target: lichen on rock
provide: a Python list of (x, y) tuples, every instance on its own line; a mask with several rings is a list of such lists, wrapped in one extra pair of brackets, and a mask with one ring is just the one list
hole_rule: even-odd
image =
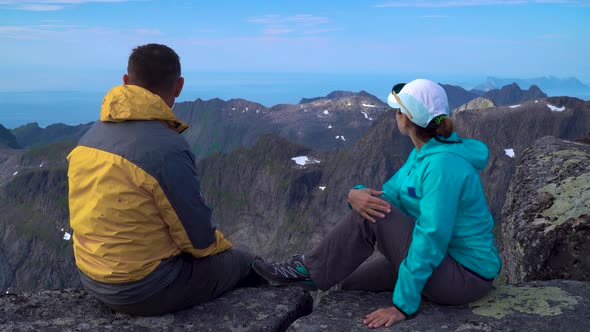
[(537, 287), (527, 286), (521, 287), (499, 286), (487, 296), (469, 305), (477, 315), (492, 317), (499, 319), (516, 312), (545, 316), (555, 316), (563, 313), (562, 309), (572, 309), (579, 303), (580, 297), (572, 295), (557, 287)]
[(587, 214), (590, 209), (590, 172), (576, 177), (569, 177), (564, 179), (558, 183), (550, 183), (537, 191), (551, 194), (555, 199), (552, 206), (544, 211), (540, 212), (541, 215), (553, 221), (555, 224), (560, 225), (570, 219), (578, 217), (583, 214)]

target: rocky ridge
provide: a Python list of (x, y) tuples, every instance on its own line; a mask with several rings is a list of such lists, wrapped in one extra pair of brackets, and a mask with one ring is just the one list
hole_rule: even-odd
[(205, 101), (199, 99), (194, 102), (183, 102), (175, 104), (174, 113), (182, 120), (189, 123), (190, 127), (184, 134), (199, 160), (217, 152), (228, 153), (240, 146), (251, 147), (261, 135), (272, 134), (283, 137), (294, 143), (306, 146), (318, 151), (324, 151), (349, 146), (355, 143), (370, 126), (374, 120), (386, 111), (387, 106), (377, 98), (365, 92), (356, 93), (335, 92), (327, 97), (309, 99), (310, 101), (297, 104), (282, 104), (267, 108), (259, 104), (240, 99), (234, 99), (227, 101), (216, 99)]

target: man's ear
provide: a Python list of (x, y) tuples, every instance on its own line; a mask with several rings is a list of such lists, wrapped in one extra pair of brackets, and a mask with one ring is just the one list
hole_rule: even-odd
[(128, 83), (129, 79), (129, 76), (126, 74), (124, 74), (123, 77), (123, 83), (126, 85), (130, 83)]
[(179, 79), (177, 81), (175, 92), (175, 97), (178, 97), (180, 94), (183, 88), (184, 83), (184, 79), (183, 77), (179, 77)]

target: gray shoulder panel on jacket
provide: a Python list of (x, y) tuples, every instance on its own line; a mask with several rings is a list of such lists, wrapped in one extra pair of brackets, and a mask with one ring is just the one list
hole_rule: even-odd
[(177, 214), (187, 233), (194, 248), (200, 249), (209, 247), (215, 240), (215, 228), (211, 221), (211, 211), (205, 204), (201, 196), (200, 183), (196, 173), (195, 159), (184, 137), (167, 127), (161, 121), (126, 121), (120, 123), (96, 122), (86, 134), (81, 138), (79, 145), (98, 149), (118, 155), (131, 162), (152, 176), (157, 180)]

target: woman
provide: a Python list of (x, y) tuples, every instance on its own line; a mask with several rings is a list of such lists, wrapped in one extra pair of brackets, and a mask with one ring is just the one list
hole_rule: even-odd
[[(295, 255), (290, 261), (273, 263), (256, 260), (252, 265), (258, 273), (273, 283), (297, 285), (325, 290), (342, 281), (342, 288), (375, 291), (393, 290), (392, 306), (380, 309), (367, 315), (363, 321), (370, 328), (389, 326), (418, 312), (422, 295), (436, 303), (451, 305), (465, 304), (482, 297), (491, 289), (493, 280), (499, 274), (501, 264), (492, 233), (494, 223), (486, 202), (478, 171), (485, 167), (488, 157), (488, 150), (484, 143), (471, 139), (460, 138), (453, 131), (453, 124), (448, 115), (449, 111), (446, 93), (440, 85), (426, 79), (418, 79), (406, 84), (396, 84), (388, 98), (388, 104), (397, 110), (396, 121), (401, 133), (410, 137), (415, 146), (404, 165), (383, 186), (381, 192), (359, 185), (348, 193), (348, 201), (353, 211), (332, 229), (322, 240), (317, 248), (307, 255)], [(373, 252), (375, 243), (384, 257), (364, 262)]]

